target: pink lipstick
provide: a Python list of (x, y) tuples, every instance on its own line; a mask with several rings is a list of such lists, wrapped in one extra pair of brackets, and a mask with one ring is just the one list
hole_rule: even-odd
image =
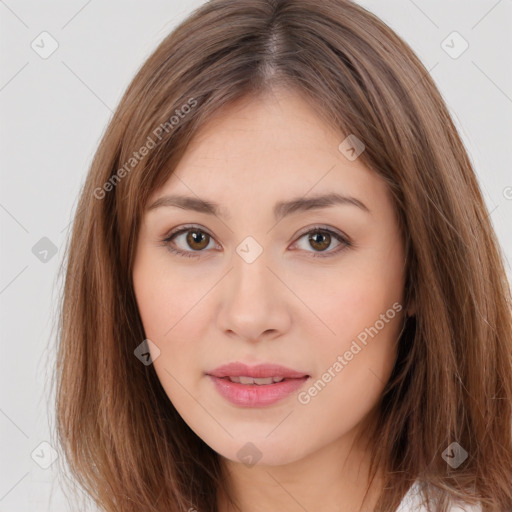
[(206, 373), (215, 385), (218, 392), (226, 399), (237, 406), (248, 407), (259, 407), (273, 404), (283, 399), (301, 387), (308, 380), (309, 375), (304, 372), (294, 370), (275, 364), (262, 364), (255, 366), (251, 366), (238, 362), (234, 362), (217, 368)]

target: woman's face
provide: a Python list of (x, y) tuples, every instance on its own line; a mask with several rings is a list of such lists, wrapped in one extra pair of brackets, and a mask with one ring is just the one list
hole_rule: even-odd
[[(396, 342), (403, 324), (404, 248), (388, 190), (381, 178), (364, 166), (349, 142), (323, 123), (307, 101), (289, 90), (278, 90), (274, 96), (242, 101), (224, 110), (199, 133), (169, 180), (150, 197), (139, 235), (133, 278), (136, 297), (156, 372), (170, 400), (190, 428), (218, 453), (235, 462), (279, 465), (297, 461), (353, 433), (376, 404), (391, 373), (396, 355)], [(230, 363), (246, 364), (246, 368), (218, 369)], [(178, 207), (169, 196), (181, 196)], [(256, 382), (242, 377), (264, 378)]]

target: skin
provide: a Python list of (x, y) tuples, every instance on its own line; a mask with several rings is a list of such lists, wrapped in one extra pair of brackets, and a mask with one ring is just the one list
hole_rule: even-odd
[[(404, 319), (405, 309), (397, 313), (307, 405), (293, 393), (274, 405), (254, 408), (236, 407), (221, 396), (205, 373), (226, 362), (241, 361), (250, 364), (273, 362), (307, 373), (315, 383), (360, 334), (396, 303), (403, 304), (405, 254), (390, 193), (381, 178), (362, 164), (361, 159), (351, 161), (337, 148), (345, 137), (322, 122), (309, 102), (292, 90), (278, 89), (262, 97), (249, 97), (225, 108), (200, 130), (170, 179), (148, 200), (148, 206), (164, 195), (180, 193), (220, 203), (219, 217), (167, 205), (146, 211), (140, 229), (133, 272), (135, 294), (147, 338), (154, 343), (151, 353), (156, 372), (171, 402), (192, 430), (220, 455), (232, 493), (243, 512), (317, 510), (320, 503), (323, 511), (356, 511), (361, 504), (368, 479), (369, 453), (364, 443), (354, 444), (355, 436), (370, 421), (396, 359), (396, 344)], [(337, 205), (293, 213), (276, 223), (272, 211), (276, 201), (334, 192), (355, 197), (368, 206), (370, 213), (352, 205)], [(248, 235), (254, 238), (264, 251), (249, 264), (235, 250)], [(161, 241), (175, 228), (190, 224), (206, 233), (204, 242), (181, 233), (166, 245)], [(257, 465), (245, 465), (236, 454), (249, 441), (262, 453)], [(348, 236), (353, 245), (347, 246), (332, 236), (324, 242), (315, 229), (317, 225)], [(380, 472), (371, 491), (367, 510), (371, 510), (382, 481)], [(221, 512), (234, 510), (219, 491), (218, 505)], [(168, 245), (197, 255), (191, 258), (170, 253)], [(309, 232), (317, 233), (318, 244), (308, 242)], [(300, 391), (310, 388), (310, 381)]]

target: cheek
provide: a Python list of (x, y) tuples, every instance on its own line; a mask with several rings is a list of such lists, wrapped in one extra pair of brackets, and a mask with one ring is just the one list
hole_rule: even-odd
[(325, 336), (319, 342), (319, 350), (315, 351), (316, 367), (316, 374), (310, 386), (300, 398), (300, 402), (304, 404), (306, 416), (316, 424), (319, 417), (323, 418), (322, 422), (326, 437), (334, 438), (344, 432), (348, 432), (360, 422), (376, 405), (390, 377), (396, 358), (396, 344), (402, 323), (403, 313), (394, 309), (391, 304), (384, 312), (388, 311), (387, 323), (379, 319), (381, 309), (376, 303), (371, 306), (375, 315), (365, 310), (363, 322), (360, 315), (351, 317), (348, 313), (340, 314), (337, 323), (333, 324), (339, 334), (333, 342), (331, 337)]
[(155, 341), (159, 345), (166, 345), (180, 325), (184, 321), (198, 299), (197, 296), (200, 290), (192, 285), (191, 281), (184, 279), (176, 272), (171, 272), (171, 265), (162, 258), (150, 258), (143, 249), (138, 255), (134, 267), (133, 276), (134, 290), (139, 311), (147, 337)]
[(165, 333), (174, 325), (174, 318), (176, 311), (177, 302), (174, 295), (169, 291), (173, 288), (167, 286), (164, 281), (156, 279), (150, 269), (146, 269), (137, 274), (137, 278), (134, 278), (134, 285), (136, 298), (139, 311), (143, 324), (146, 336), (151, 339), (160, 346), (165, 337)]
[(308, 294), (308, 305), (322, 322), (313, 321), (304, 322), (302, 328), (309, 331), (308, 339), (318, 340), (315, 345), (316, 377), (321, 380), (316, 387), (323, 398), (317, 402), (337, 404), (352, 411), (363, 410), (378, 398), (391, 373), (396, 357), (397, 342), (403, 322), (404, 309), (402, 304), (403, 292), (403, 278), (399, 253), (395, 260), (388, 257), (385, 266), (377, 253), (368, 253), (368, 258), (361, 258), (336, 272), (331, 279), (322, 278), (322, 288), (309, 288), (317, 291)]
[(201, 357), (204, 352), (205, 329), (210, 325), (207, 292), (211, 287), (211, 277), (197, 280), (173, 268), (165, 256), (159, 257), (141, 250), (135, 261), (133, 275), (134, 291), (146, 338), (152, 341), (158, 348), (157, 358), (152, 356), (154, 367), (169, 397), (174, 396), (178, 385), (171, 375), (179, 382), (190, 387), (202, 369)]
[(201, 325), (197, 317), (198, 309), (193, 307), (198, 301), (199, 289), (192, 293), (186, 293), (190, 289), (194, 290), (194, 287), (187, 287), (183, 280), (170, 274), (167, 266), (145, 256), (143, 250), (137, 257), (133, 273), (134, 291), (146, 338), (152, 341), (149, 347), (155, 371), (169, 399), (185, 418), (188, 411), (194, 411), (194, 403), (184, 390), (193, 388), (193, 384), (197, 374), (197, 355), (199, 351), (195, 340), (201, 339)]
[(392, 328), (393, 320), (400, 312), (403, 295), (403, 280), (400, 273), (395, 274), (390, 267), (385, 271), (370, 262), (360, 261), (357, 266), (337, 271), (332, 277), (322, 276), (316, 281), (322, 285), (310, 283), (297, 291), (297, 295), (306, 297), (309, 310), (314, 314), (304, 315), (301, 326), (305, 331), (309, 331), (309, 339), (318, 339), (319, 333), (324, 341), (316, 346), (321, 352), (324, 348), (327, 352), (347, 350), (352, 340), (358, 337), (364, 342), (365, 334), (375, 326), (386, 337)]

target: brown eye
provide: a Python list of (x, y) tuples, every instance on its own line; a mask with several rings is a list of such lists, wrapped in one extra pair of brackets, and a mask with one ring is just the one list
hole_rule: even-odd
[(331, 237), (329, 233), (325, 232), (318, 231), (313, 233), (309, 235), (308, 240), (312, 247), (320, 251), (323, 251), (330, 247), (331, 241)]
[(189, 246), (191, 248), (195, 250), (201, 250), (207, 247), (209, 242), (209, 235), (199, 230), (187, 230), (186, 242)]
[(305, 232), (300, 236), (296, 245), (302, 250), (310, 253), (312, 257), (325, 257), (334, 256), (341, 252), (345, 249), (353, 245), (351, 241), (345, 236), (333, 230), (319, 226), (317, 226)]
[(196, 257), (207, 251), (205, 250), (213, 239), (208, 233), (198, 228), (191, 226), (172, 233), (162, 241), (169, 251), (180, 256), (192, 257)]
[[(171, 253), (191, 258), (194, 257), (199, 257), (209, 252), (207, 249), (210, 243), (214, 241), (213, 237), (203, 230), (193, 226), (187, 226), (170, 234), (166, 238), (162, 240), (163, 243)], [(305, 252), (309, 252), (312, 257), (322, 257), (333, 256), (353, 245), (346, 237), (336, 232), (326, 228), (316, 227), (304, 233), (299, 237), (299, 241), (307, 238), (307, 247), (301, 247)], [(337, 242), (333, 250), (327, 250), (332, 248), (333, 242)]]

